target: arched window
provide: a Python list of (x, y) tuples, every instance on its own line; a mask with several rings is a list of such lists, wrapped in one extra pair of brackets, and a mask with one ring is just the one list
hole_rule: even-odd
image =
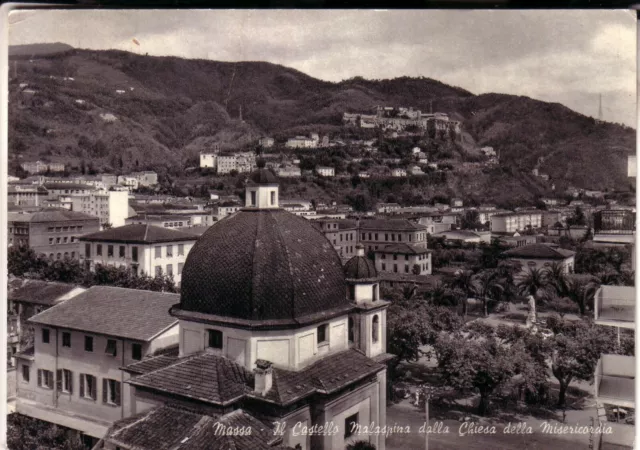
[(378, 297), (378, 285), (376, 284), (375, 283), (372, 287), (372, 299), (373, 301), (377, 301)]
[(348, 287), (348, 298), (351, 300), (355, 300), (355, 286), (351, 284)]
[(61, 253), (57, 253), (56, 257), (59, 261), (61, 258)]
[(379, 338), (379, 317), (380, 316), (376, 315), (373, 317), (372, 324), (372, 340), (374, 343), (378, 342)]
[(352, 344), (355, 340), (355, 326), (354, 319), (350, 317), (348, 320), (348, 341)]

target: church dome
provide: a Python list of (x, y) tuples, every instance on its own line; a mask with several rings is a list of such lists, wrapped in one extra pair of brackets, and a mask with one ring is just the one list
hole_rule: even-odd
[(278, 184), (278, 179), (274, 173), (270, 170), (266, 168), (260, 168), (255, 171), (249, 176), (249, 183), (252, 184), (261, 185)]
[(364, 255), (364, 246), (360, 244), (356, 245), (357, 254), (346, 262), (344, 266), (344, 273), (347, 280), (360, 281), (369, 281), (377, 277), (377, 273), (374, 262), (365, 256)]
[(189, 253), (182, 273), (180, 313), (175, 315), (204, 315), (245, 321), (261, 321), (262, 325), (268, 324), (295, 325), (303, 322), (310, 317), (322, 318), (338, 311), (347, 311), (353, 305), (346, 297), (346, 286), (340, 258), (330, 242), (308, 220), (280, 209), (245, 209), (220, 221), (204, 233)]

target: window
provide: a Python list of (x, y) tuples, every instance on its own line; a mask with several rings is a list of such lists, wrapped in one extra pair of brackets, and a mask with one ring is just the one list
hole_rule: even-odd
[(53, 389), (53, 372), (48, 370), (40, 369), (38, 369), (38, 386), (44, 388), (49, 389)]
[(96, 255), (98, 256), (102, 256), (102, 244), (97, 244), (96, 247)]
[(328, 343), (328, 335), (327, 337), (328, 324), (323, 324), (317, 328), (317, 343), (319, 344)]
[(178, 244), (178, 256), (184, 256), (184, 244)]
[(57, 244), (61, 243), (61, 238), (59, 237), (56, 238), (56, 243), (59, 243)]
[(63, 332), (62, 335), (62, 346), (65, 347), (71, 347), (71, 333), (69, 332)]
[(50, 330), (46, 328), (43, 328), (42, 331), (42, 343), (44, 343), (48, 344), (50, 341)]
[(49, 245), (53, 245), (54, 241), (54, 240), (53, 238), (49, 238)]
[(118, 406), (121, 404), (121, 391), (120, 382), (110, 379), (103, 379), (103, 393), (102, 395), (103, 399), (103, 403)]
[(275, 205), (276, 201), (276, 195), (275, 191), (271, 191), (270, 196), (270, 203), (271, 205)]
[(162, 267), (160, 266), (155, 266), (155, 276), (162, 276)]
[(385, 233), (385, 241), (388, 241), (388, 235), (389, 234)]
[(348, 320), (348, 341), (352, 344), (355, 340), (355, 326), (354, 319), (350, 317)]
[(84, 339), (84, 347), (86, 352), (93, 352), (93, 337), (89, 336), (85, 336)]
[(64, 369), (60, 370), (57, 370), (57, 390), (62, 392), (71, 394), (73, 391), (73, 373), (69, 370)]
[(405, 255), (405, 261), (408, 261), (409, 259), (409, 255)]
[(180, 275), (181, 275), (184, 265), (184, 263), (178, 263), (177, 268), (177, 274)]
[(373, 301), (377, 301), (378, 297), (378, 285), (376, 284), (375, 283), (372, 287), (372, 297)]
[(96, 387), (97, 381), (96, 377), (88, 374), (80, 374), (80, 390), (79, 394), (81, 398), (90, 399), (95, 401), (97, 398), (97, 389)]
[(393, 254), (393, 260), (397, 260), (397, 254)]
[(250, 193), (250, 197), (251, 201), (250, 204), (251, 206), (255, 206), (256, 204), (256, 193), (255, 191), (251, 191)]
[(396, 274), (398, 271), (397, 264), (394, 264), (393, 266), (393, 270)]
[(132, 359), (137, 360), (141, 360), (142, 358), (142, 345), (138, 343), (132, 343)]
[(105, 351), (105, 353), (109, 355), (114, 357), (117, 356), (117, 341), (113, 339), (108, 339), (107, 341), (107, 345)]
[(344, 438), (346, 439), (352, 436), (357, 431), (358, 419), (358, 413), (357, 413), (350, 416), (345, 419), (345, 423)]
[(386, 269), (386, 264), (384, 263), (382, 263), (381, 268), (382, 271), (385, 271)]
[(65, 236), (63, 239), (63, 243), (68, 243), (68, 237)]
[(351, 283), (348, 287), (348, 298), (351, 300), (355, 300), (355, 285), (351, 285)]
[(171, 264), (167, 264), (166, 267), (166, 273), (168, 276), (172, 276), (173, 274), (173, 265)]
[(125, 251), (126, 247), (124, 246), (119, 246), (119, 256), (120, 258), (124, 258), (125, 256)]
[(161, 258), (161, 246), (156, 246), (155, 249), (155, 258)]
[(138, 247), (135, 246), (131, 248), (132, 254), (132, 260), (136, 262), (138, 261)]
[(71, 258), (75, 258), (75, 251), (72, 251), (71, 254)]
[(114, 255), (114, 250), (113, 245), (108, 245), (107, 248), (107, 256), (109, 257), (113, 257)]
[(172, 257), (173, 255), (173, 245), (167, 245), (166, 250), (166, 256), (168, 257)]
[(223, 348), (223, 334), (221, 331), (217, 330), (208, 330), (208, 347), (212, 348), (221, 349)]
[(22, 379), (23, 381), (28, 383), (30, 380), (30, 367), (26, 364), (22, 364)]
[(373, 317), (372, 324), (372, 340), (374, 343), (378, 342), (379, 338), (379, 317), (380, 316), (376, 315)]
[(393, 234), (391, 235), (392, 241), (395, 241), (395, 234)]

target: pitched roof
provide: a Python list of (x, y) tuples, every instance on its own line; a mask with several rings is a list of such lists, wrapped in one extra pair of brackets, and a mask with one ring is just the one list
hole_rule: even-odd
[(129, 383), (138, 387), (146, 387), (156, 390), (219, 405), (224, 405), (237, 400), (252, 389), (253, 381), (253, 374), (228, 358), (208, 353), (200, 353), (193, 356), (182, 358), (167, 366), (131, 379)]
[(432, 234), (433, 237), (445, 237), (446, 239), (453, 240), (478, 239), (482, 237), (477, 233), (466, 230), (447, 230)]
[(398, 219), (364, 219), (360, 221), (359, 227), (361, 230), (390, 231), (424, 231), (428, 228), (426, 226), (414, 223), (408, 220)]
[(557, 247), (553, 247), (548, 245), (536, 243), (508, 250), (503, 253), (506, 256), (514, 258), (528, 258), (551, 259), (565, 259), (575, 255), (575, 252)]
[(75, 211), (70, 211), (63, 208), (44, 208), (39, 211), (28, 213), (8, 213), (8, 221), (18, 221), (35, 223), (50, 222), (59, 222), (85, 220), (99, 221), (98, 217)]
[(347, 280), (369, 280), (377, 277), (377, 273), (374, 262), (370, 259), (364, 256), (356, 255), (347, 261), (343, 269)]
[(8, 294), (8, 300), (19, 302), (27, 302), (37, 304), (50, 306), (56, 304), (59, 298), (67, 294), (79, 286), (63, 283), (38, 280), (25, 279), (18, 282), (12, 282)]
[[(274, 433), (273, 425), (262, 422), (241, 409), (217, 417), (189, 410), (173, 405), (158, 406), (135, 416), (118, 421), (109, 429), (104, 439), (115, 446), (140, 450), (268, 450), (274, 450), (283, 439)], [(236, 435), (225, 435), (221, 432), (224, 428), (250, 429), (251, 433), (243, 433)]]
[(97, 190), (94, 186), (88, 184), (80, 183), (65, 183), (47, 182), (49, 183), (44, 183), (44, 187), (48, 190)]
[(149, 341), (160, 332), (177, 323), (176, 319), (169, 315), (169, 308), (179, 300), (179, 295), (175, 294), (122, 288), (109, 286), (93, 286), (84, 292), (68, 300), (32, 317), (29, 321), (35, 323), (61, 328), (65, 328), (141, 341)]
[(377, 253), (388, 253), (411, 254), (416, 254), (429, 253), (430, 250), (405, 243), (397, 243), (395, 244), (390, 244), (376, 250), (374, 251)]
[(83, 241), (100, 241), (119, 242), (149, 244), (154, 243), (183, 241), (196, 240), (198, 237), (192, 234), (172, 229), (145, 224), (131, 224), (102, 231), (89, 234), (79, 238)]
[(161, 369), (175, 363), (178, 359), (178, 354), (163, 354), (157, 356), (149, 357), (137, 362), (131, 364), (121, 369), (134, 375), (141, 375)]

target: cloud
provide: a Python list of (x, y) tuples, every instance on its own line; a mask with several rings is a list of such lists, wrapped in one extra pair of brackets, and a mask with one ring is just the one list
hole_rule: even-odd
[[(602, 92), (606, 119), (635, 125), (636, 67), (636, 17), (628, 11), (382, 11), (235, 10), (119, 11), (47, 10), (13, 15), (9, 38), (13, 44), (62, 41), (80, 48), (108, 49), (113, 48), (155, 55), (173, 55), (189, 58), (202, 58), (226, 61), (261, 60), (289, 66), (321, 79), (335, 81), (357, 76), (376, 79), (403, 76), (426, 76), (464, 88), (474, 93), (499, 92), (529, 96), (548, 101), (560, 101), (584, 114), (594, 115), (598, 95)], [(131, 42), (134, 38), (140, 42), (139, 47)]]

